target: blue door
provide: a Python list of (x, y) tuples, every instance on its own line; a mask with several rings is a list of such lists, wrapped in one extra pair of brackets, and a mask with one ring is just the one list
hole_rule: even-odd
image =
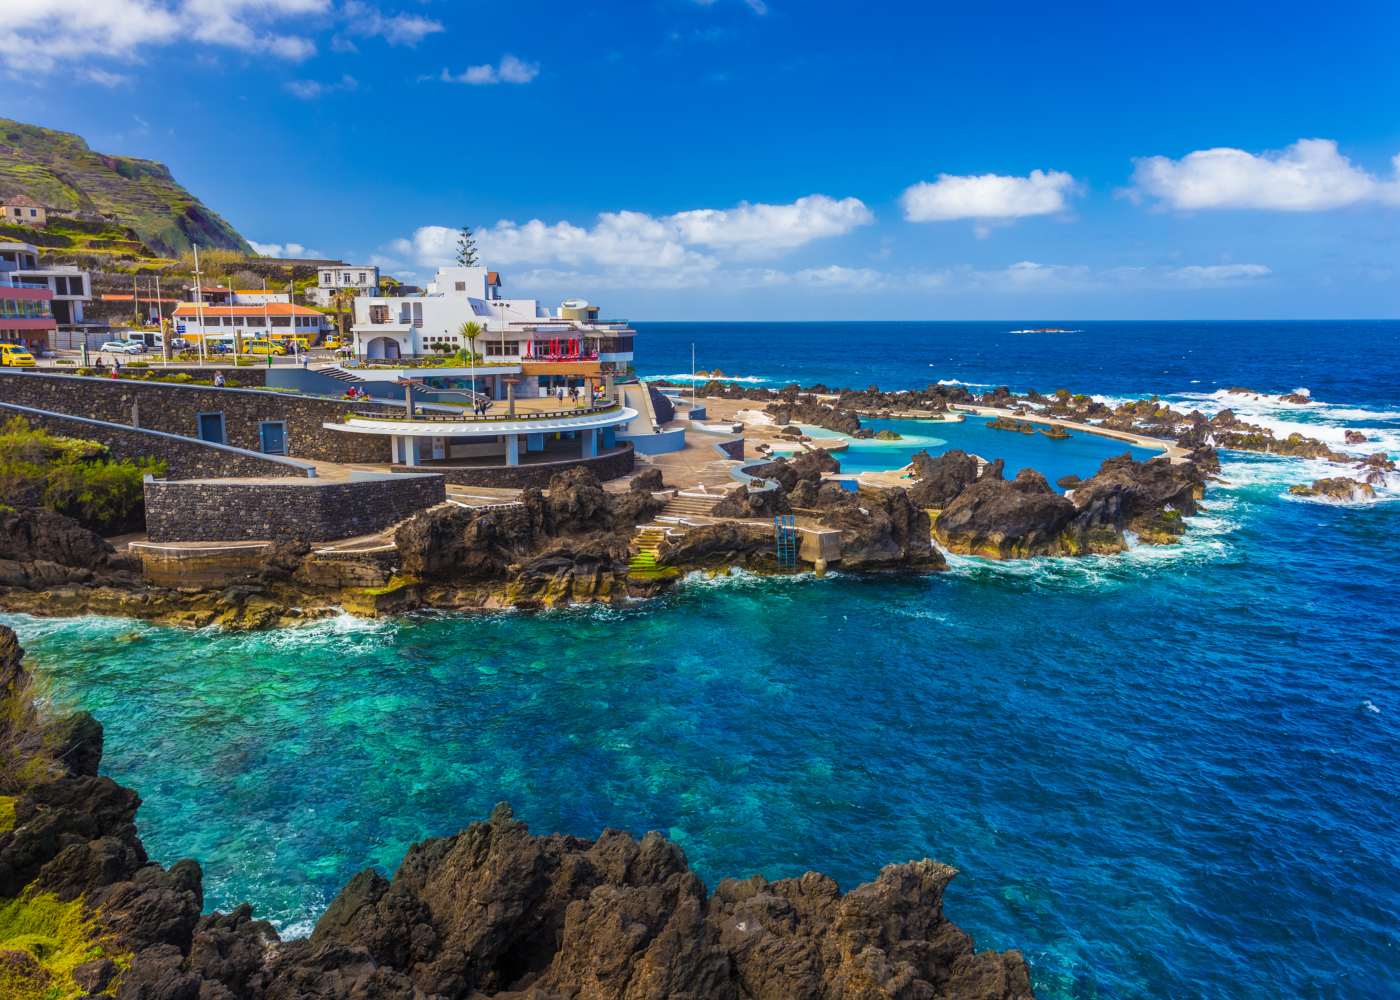
[(286, 455), (286, 436), (285, 421), (265, 421), (260, 424), (260, 437), (261, 451), (266, 454), (281, 455)]
[(203, 441), (220, 444), (226, 443), (223, 413), (198, 413), (198, 436)]

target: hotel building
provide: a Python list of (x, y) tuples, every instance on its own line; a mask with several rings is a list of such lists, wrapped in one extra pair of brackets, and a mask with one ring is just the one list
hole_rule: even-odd
[(0, 342), (20, 345), (35, 353), (50, 348), (53, 335), (57, 327), (53, 311), (54, 294), (47, 282), (41, 279), (24, 277), (24, 272), (38, 271), (39, 263), (38, 249), (32, 245), (20, 243), (0, 243)]

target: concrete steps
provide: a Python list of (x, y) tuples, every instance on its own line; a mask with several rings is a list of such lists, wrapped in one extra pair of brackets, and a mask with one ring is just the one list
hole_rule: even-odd
[(361, 383), (367, 381), (360, 376), (336, 365), (332, 365), (316, 369), (317, 372), (346, 383)]
[(638, 528), (632, 540), (633, 552), (629, 560), (629, 576), (641, 579), (654, 579), (664, 574), (665, 570), (658, 565), (658, 554), (667, 537), (667, 531), (664, 527), (655, 525), (646, 525)]
[(690, 493), (678, 493), (667, 502), (661, 513), (667, 518), (701, 517), (710, 517), (715, 506), (724, 498), (720, 495), (710, 495)]

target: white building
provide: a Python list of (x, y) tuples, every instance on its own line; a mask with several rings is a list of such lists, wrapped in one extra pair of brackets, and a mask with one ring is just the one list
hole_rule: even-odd
[(88, 272), (71, 266), (56, 266), (47, 268), (31, 267), (10, 272), (17, 278), (37, 286), (47, 286), (53, 293), (52, 305), (54, 317), (59, 327), (84, 325), (84, 304), (92, 300), (90, 277)]
[(336, 291), (351, 290), (357, 295), (378, 295), (380, 275), (378, 266), (337, 264), (318, 267), (317, 285), (307, 288), (306, 295), (310, 301), (323, 307), (331, 306)]
[[(577, 300), (569, 300), (555, 313), (535, 299), (510, 299), (502, 296), (500, 274), (478, 267), (443, 267), (422, 295), (396, 296), (367, 295), (355, 299), (354, 352), (364, 359), (377, 361), (438, 355), (463, 349), (472, 351), (488, 364), (525, 365), (572, 363), (590, 366), (595, 373), (624, 373), (632, 366), (634, 331), (624, 322), (598, 322), (596, 308)], [(482, 328), (471, 344), (461, 331), (467, 322)], [(546, 374), (546, 370), (522, 374)]]

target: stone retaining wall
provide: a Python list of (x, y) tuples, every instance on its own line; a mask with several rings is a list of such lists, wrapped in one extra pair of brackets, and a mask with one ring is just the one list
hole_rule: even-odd
[(59, 435), (97, 441), (107, 446), (115, 457), (122, 459), (157, 458), (167, 462), (167, 475), (173, 478), (215, 477), (220, 476), (306, 477), (311, 467), (306, 463), (213, 444), (195, 439), (111, 423), (0, 403), (0, 419), (21, 416), (32, 426)]
[[(322, 424), (340, 419), (352, 407), (360, 411), (377, 408), (375, 404), (252, 389), (223, 388), (0, 370), (0, 400), (43, 410), (140, 427), (197, 439), (199, 413), (223, 413), (227, 445), (261, 452), (260, 425), (262, 421), (285, 421), (288, 455), (334, 462), (387, 464), (390, 459), (389, 437), (349, 434), (326, 430)], [(401, 407), (385, 406), (385, 413), (400, 414)]]
[[(590, 468), (600, 480), (605, 481), (630, 474), (635, 468), (635, 452), (630, 443), (623, 443), (619, 448), (590, 459), (575, 458), (546, 463), (533, 463), (514, 466), (460, 467), (434, 465), (428, 468), (434, 473), (444, 476), (448, 482), (460, 485), (503, 488), (546, 487), (552, 476), (577, 466)], [(426, 468), (397, 465), (393, 467), (395, 473), (421, 472)]]
[(320, 481), (190, 480), (182, 481), (148, 480), (145, 485), (146, 532), (151, 542), (281, 540), (328, 541), (377, 532), (421, 510), (446, 501), (445, 480), (437, 474), (370, 475), (341, 482)]

